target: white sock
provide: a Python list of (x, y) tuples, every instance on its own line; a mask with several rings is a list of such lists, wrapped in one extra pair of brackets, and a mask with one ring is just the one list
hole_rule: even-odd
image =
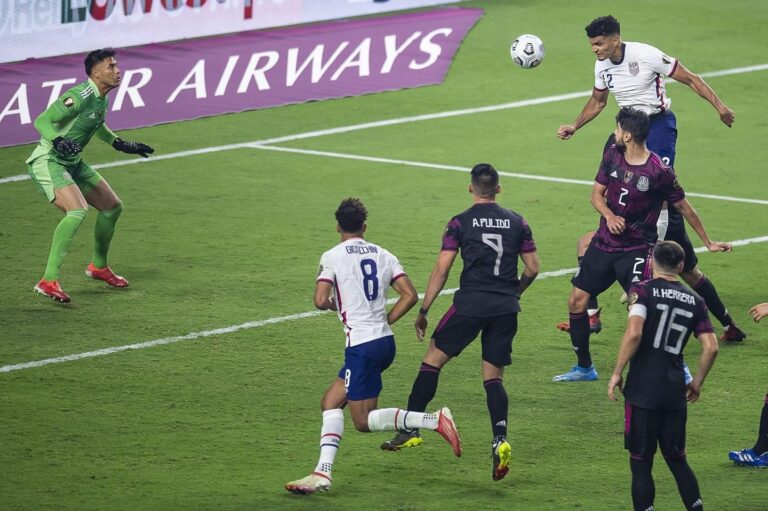
[(321, 432), (320, 447), (320, 457), (317, 465), (314, 471), (324, 473), (330, 477), (332, 471), (332, 467), (343, 435), (344, 427), (344, 418), (342, 409), (332, 409), (323, 412), (323, 423)]
[(404, 410), (397, 408), (385, 408), (371, 411), (368, 416), (368, 427), (370, 431), (404, 431), (416, 429), (426, 429), (433, 430), (437, 429), (438, 421), (436, 413), (429, 413), (415, 412)]
[(660, 214), (656, 224), (657, 230), (658, 240), (661, 241), (665, 239), (668, 228), (668, 222), (669, 224), (668, 215), (668, 210), (665, 208), (660, 211)]
[(588, 309), (588, 316), (593, 316), (598, 313), (600, 309)]

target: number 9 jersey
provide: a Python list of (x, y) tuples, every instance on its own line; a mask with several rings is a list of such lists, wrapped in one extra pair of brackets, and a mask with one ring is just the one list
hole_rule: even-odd
[(347, 338), (346, 347), (355, 346), (393, 334), (387, 320), (387, 293), (390, 285), (396, 280), (406, 275), (397, 258), (385, 249), (361, 238), (350, 238), (322, 254), (317, 280), (327, 282), (333, 286), (338, 315), (344, 326)]

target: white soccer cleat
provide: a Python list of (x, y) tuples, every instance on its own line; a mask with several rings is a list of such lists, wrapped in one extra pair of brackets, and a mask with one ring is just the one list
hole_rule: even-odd
[(285, 484), (285, 489), (290, 492), (297, 494), (311, 494), (317, 492), (324, 492), (330, 489), (332, 482), (331, 477), (319, 472), (313, 472), (313, 473), (301, 479), (294, 481)]

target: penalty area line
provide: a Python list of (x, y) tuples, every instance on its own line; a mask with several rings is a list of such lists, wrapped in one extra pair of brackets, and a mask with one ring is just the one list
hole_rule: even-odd
[[(182, 335), (164, 338), (133, 344), (113, 347), (23, 363), (7, 365), (0, 367), (0, 373), (4, 373), (40, 367), (47, 365), (80, 360), (104, 356), (131, 350), (138, 350), (220, 335), (276, 324), (308, 318), (326, 314), (331, 311), (322, 311), (318, 310), (248, 322), (236, 325)], [(575, 273), (576, 268), (560, 269), (539, 274), (538, 279), (543, 279), (562, 276)], [(751, 244), (768, 242), (768, 236), (737, 240), (730, 242), (735, 246), (743, 246)], [(441, 291), (440, 296), (454, 295), (458, 288), (452, 288)], [(697, 253), (706, 252), (705, 246), (694, 249)], [(387, 303), (393, 303), (397, 299), (390, 299)], [(423, 294), (419, 294), (420, 298), (423, 298)]]

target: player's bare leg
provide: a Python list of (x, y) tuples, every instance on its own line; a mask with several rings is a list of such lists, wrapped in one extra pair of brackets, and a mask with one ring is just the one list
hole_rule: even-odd
[(122, 203), (119, 198), (111, 188), (106, 180), (102, 179), (85, 196), (88, 203), (99, 211), (96, 222), (94, 233), (94, 249), (93, 258), (85, 272), (88, 277), (106, 282), (110, 286), (120, 288), (128, 286), (128, 280), (114, 273), (109, 266), (107, 260), (109, 249), (115, 230), (115, 225), (122, 212)]
[[(596, 334), (600, 332), (602, 328), (600, 316), (600, 309), (598, 304), (597, 297), (590, 297), (587, 305), (587, 309), (589, 316), (590, 333)], [(581, 261), (589, 246), (596, 232), (597, 231), (591, 231), (582, 236), (577, 242), (577, 260), (580, 267)], [(570, 332), (570, 321), (565, 321), (557, 324), (556, 329), (566, 332)]]
[(718, 293), (713, 284), (696, 265), (692, 270), (682, 273), (681, 275), (685, 282), (694, 290), (702, 296), (709, 310), (720, 322), (724, 328), (724, 332), (719, 339), (721, 341), (738, 342), (743, 341), (747, 337), (745, 333), (736, 326), (727, 309), (722, 302)]
[(86, 216), (88, 206), (86, 201), (79, 189), (76, 185), (72, 184), (55, 190), (55, 197), (52, 203), (65, 214), (54, 232), (53, 238), (44, 276), (34, 287), (34, 291), (62, 303), (68, 303), (71, 299), (60, 287), (59, 276), (61, 265), (73, 238)]

